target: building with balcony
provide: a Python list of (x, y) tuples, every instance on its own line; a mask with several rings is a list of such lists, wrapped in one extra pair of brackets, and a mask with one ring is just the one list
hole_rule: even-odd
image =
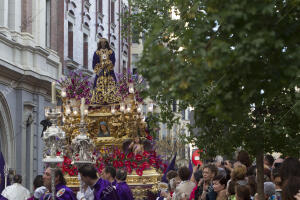
[(56, 50), (48, 47), (46, 41), (46, 14), (45, 16), (46, 5), (46, 1), (20, 0), (1, 0), (0, 3), (0, 149), (4, 156), (7, 166), (23, 176), (23, 183), (26, 187), (31, 188), (33, 184), (33, 180), (36, 175), (43, 173), (42, 155), (43, 144), (41, 138), (42, 127), (38, 124), (44, 119), (44, 107), (49, 105), (50, 97), (50, 88), (51, 82), (61, 76), (62, 66), (59, 56)]
[(43, 143), (41, 136), (43, 128), (39, 123), (45, 119), (44, 108), (50, 105), (51, 82), (59, 79), (71, 70), (83, 69), (87, 75), (93, 76), (92, 59), (99, 38), (103, 37), (107, 38), (116, 55), (115, 72), (121, 72), (130, 66), (129, 60), (130, 50), (127, 40), (121, 36), (121, 22), (118, 15), (128, 8), (128, 2), (123, 0), (61, 0), (57, 1), (51, 0), (38, 1), (32, 0), (0, 0), (0, 149), (4, 156), (7, 166), (23, 177), (23, 185), (32, 190), (34, 177), (44, 171), (42, 160)]

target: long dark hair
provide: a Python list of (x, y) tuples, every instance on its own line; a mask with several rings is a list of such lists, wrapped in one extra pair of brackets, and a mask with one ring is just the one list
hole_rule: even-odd
[(39, 187), (43, 186), (43, 176), (41, 175), (37, 175), (34, 180), (33, 183), (35, 189)]
[(248, 152), (247, 152), (243, 150), (242, 150), (238, 153), (237, 160), (246, 166), (247, 168), (251, 166), (251, 160), (249, 155)]
[[(111, 49), (107, 40), (105, 41), (105, 45), (104, 49), (109, 49), (110, 50)], [(101, 48), (101, 44), (100, 40), (97, 44), (97, 50), (100, 50)]]
[(287, 180), (292, 176), (295, 176), (300, 177), (300, 161), (298, 159), (290, 157), (290, 158), (285, 159), (283, 163), (281, 164), (280, 171), (281, 182), (283, 183)]
[(223, 188), (226, 188), (227, 181), (226, 176), (220, 175), (218, 175), (214, 177), (213, 180), (213, 181), (217, 181), (221, 184), (219, 185), (224, 185), (225, 187)]
[(283, 186), (282, 191), (282, 199), (285, 200), (294, 200), (295, 198), (294, 196), (299, 192), (300, 186), (300, 177), (292, 176), (287, 180), (286, 180)]

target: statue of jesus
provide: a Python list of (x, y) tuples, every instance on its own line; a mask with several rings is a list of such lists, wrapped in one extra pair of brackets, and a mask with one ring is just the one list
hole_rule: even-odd
[(113, 50), (109, 46), (107, 39), (101, 38), (98, 43), (98, 47), (94, 54), (93, 59), (93, 69), (96, 75), (94, 82), (94, 86), (93, 95), (91, 100), (92, 104), (101, 104), (99, 105), (107, 104), (118, 103), (121, 99), (119, 92), (119, 89), (114, 71), (115, 58), (115, 54)]

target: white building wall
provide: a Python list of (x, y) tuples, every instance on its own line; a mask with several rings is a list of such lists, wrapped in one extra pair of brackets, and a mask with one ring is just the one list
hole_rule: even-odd
[[(22, 0), (0, 0), (0, 111), (0, 146), (9, 167), (23, 176), (23, 183), (27, 188), (32, 189), (34, 177), (38, 174), (42, 174), (43, 170), (42, 155), (43, 143), (40, 137), (42, 128), (39, 122), (44, 119), (44, 107), (49, 105), (49, 100), (50, 88), (51, 82), (60, 78), (62, 65), (56, 52), (50, 49), (45, 46), (45, 26), (46, 22), (45, 15), (45, 1), (32, 0), (31, 9), (31, 15), (26, 17), (26, 22), (32, 26), (32, 33), (21, 32), (22, 20)], [(32, 119), (30, 128), (27, 127), (28, 119)]]
[[(68, 24), (70, 21), (73, 25), (73, 61), (79, 64), (80, 69), (83, 65), (83, 35), (85, 32), (88, 36), (88, 68), (92, 73), (92, 61), (94, 52), (97, 48), (97, 43), (99, 39), (98, 34), (99, 32), (104, 38), (108, 39), (115, 44), (115, 48), (113, 48), (116, 57), (115, 72), (119, 72), (119, 63), (122, 65), (123, 60), (128, 61), (128, 57), (121, 52), (121, 57), (119, 57), (119, 42), (122, 49), (121, 38), (119, 39), (119, 3), (121, 7), (123, 4), (128, 5), (128, 1), (118, 0), (115, 1), (115, 27), (113, 33), (112, 26), (109, 22), (110, 18), (110, 0), (103, 0), (103, 13), (102, 24), (99, 18), (97, 19), (97, 14), (96, 1), (90, 1), (89, 14), (91, 18), (89, 22), (89, 29), (86, 29), (82, 22), (82, 0), (74, 0), (72, 4), (65, 1), (65, 7), (68, 9), (65, 9), (64, 30), (64, 61), (70, 60), (68, 57)], [(99, 27), (96, 31), (96, 20), (98, 24), (104, 28), (103, 32)], [(68, 12), (71, 10), (74, 12), (74, 17)], [(77, 6), (74, 9), (74, 3)], [(110, 30), (110, 37), (109, 34), (109, 28)], [(120, 37), (122, 37), (121, 33)], [(115, 38), (111, 36), (115, 36)], [(110, 28), (109, 23), (111, 26)]]

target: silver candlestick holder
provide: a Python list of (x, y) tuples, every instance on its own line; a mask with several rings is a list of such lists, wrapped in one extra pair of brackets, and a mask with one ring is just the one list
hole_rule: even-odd
[[(72, 145), (73, 153), (72, 158), (73, 162), (77, 167), (78, 169), (82, 166), (86, 164), (95, 164), (96, 158), (94, 154), (93, 156), (94, 146), (95, 148), (93, 141), (88, 137), (87, 132), (86, 124), (83, 119), (82, 117), (79, 126), (79, 135), (76, 136), (72, 141)], [(82, 182), (80, 178), (80, 191), (82, 191)]]
[[(44, 148), (43, 157), (43, 161), (44, 163), (49, 165), (51, 169), (51, 181), (52, 199), (56, 200), (55, 199), (55, 171), (57, 164), (61, 163), (64, 161), (63, 160), (65, 141), (66, 136), (64, 131), (57, 125), (57, 120), (61, 115), (61, 107), (59, 106), (54, 106), (52, 107), (46, 107), (45, 110), (45, 114), (47, 118), (49, 118), (52, 124), (50, 127), (48, 127), (44, 133), (43, 138), (45, 144)], [(57, 155), (57, 152), (60, 152), (60, 155)]]

